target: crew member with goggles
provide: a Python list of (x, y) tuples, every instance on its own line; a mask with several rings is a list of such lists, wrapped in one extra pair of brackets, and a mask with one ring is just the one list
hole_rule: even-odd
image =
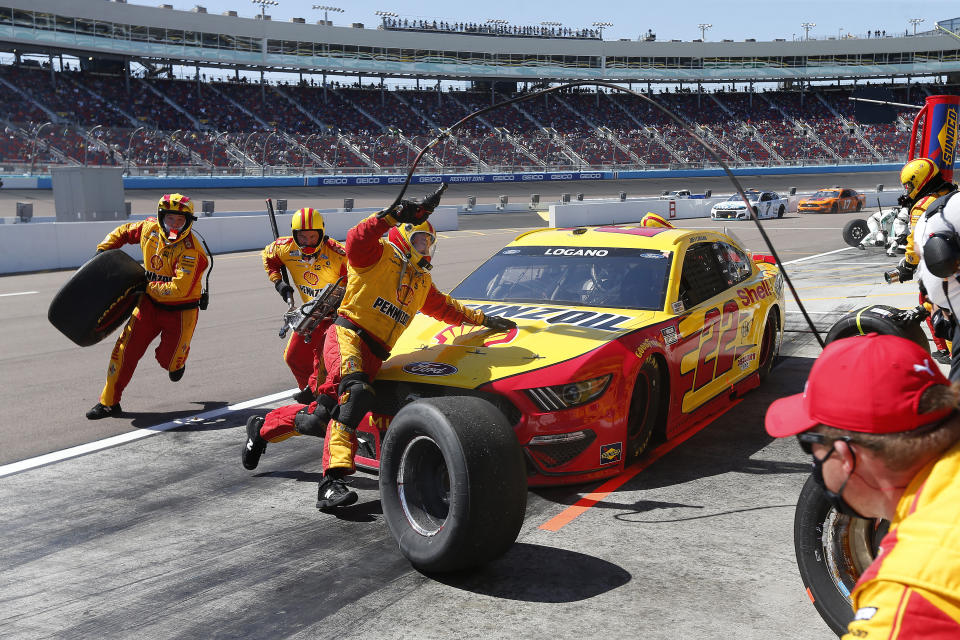
[(202, 291), (202, 275), (210, 263), (209, 257), (191, 228), (195, 220), (193, 204), (189, 197), (176, 193), (165, 195), (158, 201), (158, 217), (120, 225), (97, 246), (98, 253), (127, 244), (140, 244), (148, 281), (146, 289), (112, 350), (106, 381), (98, 403), (85, 414), (87, 418), (93, 420), (121, 414), (120, 398), (139, 361), (154, 338), (160, 335), (160, 342), (155, 351), (156, 360), (169, 374), (170, 380), (176, 382), (182, 378), (198, 316)]
[[(320, 388), (320, 393), (337, 397), (337, 406), (333, 408), (325, 432), (323, 459), (324, 476), (319, 485), (317, 507), (323, 511), (355, 503), (359, 496), (346, 485), (344, 478), (354, 472), (354, 458), (357, 447), (356, 429), (373, 404), (374, 392), (371, 383), (396, 342), (418, 311), (452, 325), (472, 324), (506, 332), (517, 327), (513, 321), (468, 308), (435, 288), (430, 275), (431, 262), (436, 246), (436, 233), (428, 218), (439, 202), (444, 186), (420, 203), (404, 199), (396, 208), (382, 211), (363, 220), (348, 232), (346, 246), (348, 280), (344, 297), (335, 322), (327, 331), (323, 355), (328, 376)], [(287, 429), (306, 414), (300, 404), (275, 409), (267, 415), (258, 434), (249, 432), (243, 460), (245, 468), (252, 468), (273, 435)], [(325, 416), (323, 408), (314, 403), (307, 408), (315, 421)]]
[[(320, 213), (310, 207), (298, 209), (291, 219), (291, 236), (281, 237), (265, 247), (261, 254), (264, 268), (268, 277), (283, 300), (293, 306), (294, 287), (298, 291), (302, 302), (306, 303), (320, 292), (325, 285), (335, 283), (341, 276), (346, 277), (346, 263), (345, 250), (339, 242), (325, 235), (324, 219)], [(292, 332), (284, 352), (284, 360), (293, 373), (300, 390), (293, 397), (298, 403), (309, 404), (315, 399), (317, 386), (325, 379), (322, 354), (325, 332), (332, 321), (325, 321), (318, 324), (307, 343), (298, 332)], [(289, 271), (293, 284), (289, 284), (282, 276), (284, 269)]]
[[(905, 164), (899, 176), (905, 192), (898, 200), (898, 206), (910, 208), (910, 221), (905, 254), (895, 270), (887, 274), (888, 281), (904, 282), (913, 279), (922, 257), (922, 242), (917, 242), (916, 228), (919, 221), (934, 203), (942, 204), (941, 198), (956, 191), (957, 186), (944, 180), (936, 163), (928, 158), (924, 157), (915, 159)], [(951, 357), (944, 340), (951, 338), (952, 329), (949, 319), (942, 315), (936, 314), (927, 320), (937, 350), (932, 354), (937, 361), (945, 364), (949, 362)], [(919, 284), (921, 305), (932, 299), (928, 294), (927, 285), (921, 280)], [(936, 288), (943, 288), (937, 283)]]

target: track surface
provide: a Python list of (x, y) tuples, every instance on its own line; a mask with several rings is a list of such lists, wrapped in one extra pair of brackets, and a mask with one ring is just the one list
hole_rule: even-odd
[[(773, 398), (800, 390), (818, 346), (789, 303), (782, 360), (766, 385), (559, 531), (538, 528), (596, 485), (531, 492), (525, 525), (516, 546), (504, 557), (476, 574), (434, 578), (415, 573), (398, 555), (381, 514), (375, 477), (361, 472), (354, 481), (361, 502), (338, 518), (314, 510), (321, 442), (307, 437), (270, 445), (256, 473), (243, 470), (238, 461), (246, 417), (285, 400), (192, 420), (193, 415), (292, 388), (292, 378), (280, 359), (284, 343), (275, 337), (283, 304), (267, 284), (256, 252), (218, 256), (211, 308), (201, 316), (185, 378), (176, 385), (146, 355), (122, 401), (128, 417), (89, 423), (82, 415), (96, 400), (113, 340), (85, 349), (76, 348), (45, 322), (46, 305), (70, 271), (0, 277), (0, 298), (1, 400), (6, 418), (0, 428), (0, 465), (178, 419), (179, 427), (124, 445), (0, 478), (0, 597), (7, 605), (0, 614), (1, 635), (19, 638), (248, 637), (252, 638), (595, 637), (611, 635), (651, 638), (832, 638), (803, 592), (793, 556), (792, 510), (810, 465), (792, 441), (771, 441), (762, 430), (762, 415)], [(879, 273), (896, 261), (879, 253), (844, 249), (839, 231), (849, 216), (791, 216), (766, 225), (785, 262), (843, 249), (787, 266), (818, 324), (825, 329), (841, 312), (874, 302), (909, 307), (916, 299), (915, 286), (885, 286)], [(439, 287), (446, 290), (520, 231), (544, 224), (534, 213), (461, 217), (461, 230), (442, 234), (434, 273)], [(750, 249), (763, 249), (753, 223), (728, 224)], [(693, 220), (683, 226), (718, 227), (710, 220)]]

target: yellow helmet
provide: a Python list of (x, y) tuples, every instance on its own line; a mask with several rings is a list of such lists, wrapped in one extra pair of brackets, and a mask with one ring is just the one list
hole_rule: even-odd
[(939, 175), (939, 169), (935, 162), (928, 158), (922, 157), (913, 160), (905, 164), (900, 174), (900, 180), (906, 192), (907, 197), (912, 200), (916, 200), (920, 195), (924, 195), (927, 191), (926, 187), (932, 183), (935, 177)]
[[(158, 202), (158, 221), (167, 239), (174, 242), (186, 236), (193, 222), (197, 219), (194, 214), (194, 207), (193, 203), (189, 197), (178, 193), (164, 194)], [(186, 224), (180, 229), (169, 229), (165, 220), (166, 214), (183, 214), (186, 218)]]
[(645, 227), (666, 228), (675, 228), (672, 224), (658, 214), (649, 211), (642, 219), (639, 226)]
[(388, 236), (388, 240), (403, 256), (407, 261), (422, 271), (426, 271), (432, 268), (431, 260), (436, 246), (436, 232), (430, 221), (425, 221), (418, 225), (409, 223), (402, 223), (390, 229)]
[[(324, 230), (324, 221), (322, 215), (314, 209), (309, 207), (305, 207), (296, 211), (291, 220), (291, 224), (292, 236), (295, 243), (300, 249), (303, 255), (309, 256), (315, 254), (318, 250), (325, 237)], [(298, 231), (308, 231), (310, 230), (319, 232), (318, 238), (315, 243), (308, 243), (298, 237)]]

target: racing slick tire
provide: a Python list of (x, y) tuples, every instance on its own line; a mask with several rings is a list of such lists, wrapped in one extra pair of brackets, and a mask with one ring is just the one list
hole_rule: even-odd
[(929, 341), (920, 321), (907, 323), (895, 321), (893, 316), (902, 310), (895, 307), (884, 305), (872, 305), (872, 306), (854, 310), (843, 316), (831, 326), (825, 338), (826, 345), (837, 339), (872, 333), (877, 333), (883, 335), (896, 335), (910, 340), (916, 343), (929, 353)]
[(847, 624), (854, 618), (849, 596), (858, 578), (874, 559), (880, 541), (886, 534), (889, 522), (881, 520), (868, 520), (841, 515), (831, 507), (818, 484), (810, 476), (802, 488), (795, 511), (794, 528), (795, 554), (802, 581), (816, 609), (831, 630), (839, 636), (846, 632)]
[(758, 359), (759, 361), (757, 373), (761, 382), (765, 381), (768, 377), (779, 355), (780, 346), (780, 326), (779, 315), (776, 308), (772, 308), (769, 314), (762, 333)]
[(645, 360), (640, 369), (635, 383), (628, 414), (627, 433), (627, 462), (637, 459), (647, 451), (662, 425), (668, 401), (665, 385), (664, 367), (656, 357), (650, 356)]
[(759, 217), (759, 214), (758, 207), (754, 206), (752, 208), (753, 213), (755, 217)]
[(834, 214), (838, 213), (838, 207), (837, 203), (834, 203), (831, 208), (830, 213)]
[(785, 212), (785, 207), (784, 205), (780, 205), (777, 212), (777, 218), (781, 218), (784, 216)]
[(858, 202), (855, 209), (855, 212), (859, 213), (862, 209), (863, 205), (862, 204)]
[(858, 246), (863, 239), (869, 232), (869, 228), (866, 221), (862, 219), (855, 219), (847, 222), (842, 231), (842, 237), (847, 244), (854, 247)]
[(53, 326), (75, 343), (81, 347), (90, 346), (99, 342), (127, 320), (147, 286), (146, 272), (138, 262), (119, 249), (112, 249), (98, 254), (82, 265), (55, 295), (48, 309), (48, 319)]
[(487, 401), (476, 397), (463, 396), (425, 399), (408, 404), (398, 412), (388, 428), (381, 451), (379, 481), (384, 516), (402, 554), (417, 569), (426, 573), (441, 573), (474, 568), (496, 559), (512, 546), (523, 523), (527, 499), (526, 469), (522, 452), (513, 429), (502, 413)]

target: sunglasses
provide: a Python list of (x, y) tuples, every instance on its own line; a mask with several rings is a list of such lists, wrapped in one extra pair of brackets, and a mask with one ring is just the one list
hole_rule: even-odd
[(829, 438), (822, 433), (814, 432), (803, 432), (795, 435), (801, 448), (806, 454), (813, 455), (812, 444), (818, 444), (826, 446), (831, 442), (838, 441), (843, 441), (849, 443), (854, 441), (849, 437)]

